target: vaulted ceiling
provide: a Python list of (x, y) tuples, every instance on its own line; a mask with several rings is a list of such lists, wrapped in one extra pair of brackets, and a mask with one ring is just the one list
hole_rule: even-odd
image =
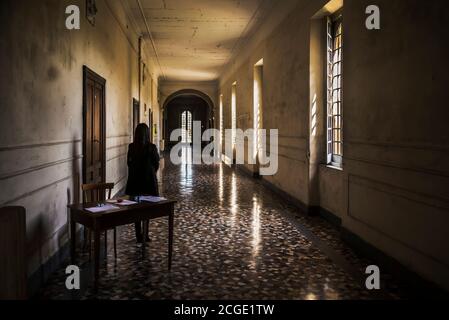
[(147, 43), (151, 45), (154, 56), (161, 68), (163, 79), (178, 81), (206, 81), (218, 79), (221, 71), (241, 44), (245, 42), (264, 17), (267, 0), (127, 0), (138, 30), (144, 37)]

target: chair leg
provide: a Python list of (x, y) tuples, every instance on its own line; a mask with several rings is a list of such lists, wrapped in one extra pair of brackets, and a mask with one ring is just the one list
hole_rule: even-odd
[(115, 259), (117, 259), (117, 230), (118, 229), (114, 228), (114, 251)]

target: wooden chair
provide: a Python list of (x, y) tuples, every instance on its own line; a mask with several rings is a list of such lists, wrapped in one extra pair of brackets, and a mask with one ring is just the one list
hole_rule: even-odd
[[(106, 200), (106, 191), (107, 193), (107, 199), (111, 199), (111, 194), (114, 187), (114, 183), (101, 183), (97, 184), (86, 184), (82, 185), (83, 195), (84, 201), (85, 203), (92, 202), (100, 202)], [(91, 258), (91, 252), (92, 234), (90, 230), (88, 230), (88, 235), (85, 234), (85, 247), (86, 245), (86, 238), (88, 238), (89, 244), (89, 258)], [(117, 257), (117, 232), (116, 228), (113, 228), (114, 232), (114, 253), (116, 259)], [(105, 232), (105, 250), (107, 255), (107, 229)]]
[(26, 246), (26, 210), (22, 207), (6, 207), (0, 209), (0, 296), (0, 300), (27, 300), (27, 269)]

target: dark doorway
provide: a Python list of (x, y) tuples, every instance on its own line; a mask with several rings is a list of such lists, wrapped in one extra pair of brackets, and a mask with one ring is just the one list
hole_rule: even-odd
[(134, 99), (133, 100), (133, 133), (134, 133), (136, 128), (140, 122), (140, 103), (138, 100)]
[[(166, 148), (170, 148), (179, 142), (183, 141), (186, 143), (191, 143), (191, 136), (193, 124), (193, 121), (201, 121), (201, 135), (209, 128), (211, 119), (209, 117), (210, 114), (209, 105), (204, 99), (195, 95), (183, 95), (171, 100), (165, 107), (164, 124), (165, 122), (164, 131), (166, 144)], [(178, 141), (170, 141), (170, 136), (173, 130), (184, 128), (188, 134), (187, 136), (183, 137)]]
[(153, 120), (153, 112), (150, 108), (149, 113), (149, 120), (150, 136), (150, 141), (152, 144), (154, 140), (155, 130)]
[(101, 183), (105, 182), (106, 172), (106, 107), (105, 103), (106, 99), (105, 93), (106, 80), (85, 66), (83, 72), (83, 152), (84, 156), (83, 161), (83, 183), (87, 184), (94, 183)]

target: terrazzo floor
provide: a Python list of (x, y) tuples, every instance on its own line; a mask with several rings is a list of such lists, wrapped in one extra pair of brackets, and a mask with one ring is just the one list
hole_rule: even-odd
[(370, 291), (365, 288), (365, 268), (373, 262), (358, 257), (340, 238), (339, 233), (323, 218), (307, 216), (265, 187), (257, 180), (224, 165), (173, 165), (167, 159), (162, 161), (160, 187), (164, 196), (178, 201), (175, 218), (175, 233), (173, 265), (170, 273), (167, 267), (167, 250), (168, 234), (166, 217), (150, 221), (150, 233), (151, 241), (147, 247), (148, 254), (143, 258), (140, 245), (136, 244), (133, 225), (120, 227), (118, 241), (118, 258), (114, 259), (112, 243), (108, 245), (109, 252), (101, 268), (101, 280), (98, 292), (93, 291), (91, 277), (91, 264), (86, 253), (80, 252), (79, 262), (82, 272), (81, 291), (68, 291), (65, 286), (65, 266), (70, 265), (70, 260), (51, 276), (47, 284), (37, 295), (37, 299), (102, 299), (123, 300), (146, 299), (309, 299), (397, 299), (405, 297), (394, 278), (382, 272), (382, 291)]

